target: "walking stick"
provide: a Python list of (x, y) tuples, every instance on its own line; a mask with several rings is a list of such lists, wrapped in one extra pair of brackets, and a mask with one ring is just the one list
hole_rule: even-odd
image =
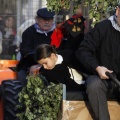
[(112, 74), (108, 72), (106, 72), (106, 75), (110, 78), (111, 78), (112, 81), (119, 87), (120, 87), (120, 81)]

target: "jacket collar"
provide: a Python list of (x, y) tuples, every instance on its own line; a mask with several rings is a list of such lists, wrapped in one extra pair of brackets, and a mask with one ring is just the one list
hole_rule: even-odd
[(114, 16), (111, 16), (107, 19), (111, 21), (112, 25), (116, 30), (120, 32), (120, 24), (119, 26), (116, 19), (116, 15), (112, 15)]
[(43, 34), (45, 34), (47, 37), (47, 33), (48, 33), (54, 30), (55, 28), (55, 23), (53, 23), (53, 25), (51, 29), (47, 31), (42, 31), (38, 25), (39, 24), (35, 23), (34, 26), (36, 30), (36, 32)]

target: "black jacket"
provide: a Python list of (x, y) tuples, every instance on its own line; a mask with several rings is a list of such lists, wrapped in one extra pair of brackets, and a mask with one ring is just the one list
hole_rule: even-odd
[(77, 59), (76, 60), (75, 56), (74, 52), (73, 52), (69, 50), (63, 50), (65, 51), (61, 51), (57, 53), (59, 54), (63, 57), (63, 61), (62, 63), (55, 66), (52, 70), (48, 70), (44, 69), (45, 68), (40, 69), (40, 73), (44, 76), (45, 76), (48, 81), (50, 82), (57, 83), (55, 84), (61, 83), (66, 84), (67, 90), (72, 91), (79, 90), (81, 89), (79, 84), (77, 84), (74, 80), (70, 78), (71, 76), (71, 74), (69, 72), (68, 65), (71, 69), (72, 68), (78, 69), (80, 67), (78, 67), (79, 65)]
[(33, 65), (37, 64), (34, 59), (34, 54), (35, 50), (39, 45), (44, 44), (50, 44), (51, 42), (51, 36), (53, 32), (54, 31), (52, 31), (48, 33), (47, 34), (47, 35), (40, 33), (36, 32), (36, 30), (34, 26), (35, 25), (33, 25), (29, 27), (23, 32), (22, 37), (22, 43), (20, 44), (20, 48), (21, 58), (20, 62), (17, 67), (18, 72), (19, 70), (23, 70), (28, 71), (31, 66), (32, 65)]
[(51, 42), (51, 36), (53, 32), (54, 31), (52, 31), (48, 33), (47, 32), (47, 36), (44, 34), (43, 34), (36, 32), (36, 30), (33, 24), (32, 26), (31, 26), (24, 31), (22, 35), (22, 42), (20, 46), (20, 51), (22, 55), (22, 57), (27, 54), (35, 51), (36, 47), (40, 45), (41, 44), (50, 44)]
[(96, 67), (100, 65), (100, 66), (104, 66), (111, 70), (113, 70), (118, 76), (120, 72), (120, 32), (115, 29), (114, 28), (112, 25), (110, 20), (104, 20), (96, 25), (91, 31), (87, 33), (77, 52), (76, 51), (76, 56), (81, 64), (85, 67), (86, 71), (89, 73), (95, 74), (96, 73), (95, 71)]

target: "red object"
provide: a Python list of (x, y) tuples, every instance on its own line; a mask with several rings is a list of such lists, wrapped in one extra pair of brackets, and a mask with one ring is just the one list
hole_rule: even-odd
[[(85, 20), (83, 16), (81, 15), (83, 14), (76, 14), (74, 15), (69, 19), (62, 23), (58, 25), (57, 26), (57, 27), (54, 31), (51, 37), (51, 45), (57, 46), (56, 47), (57, 49), (60, 45), (62, 40), (65, 36), (68, 32), (69, 33), (74, 37), (76, 37), (78, 34), (83, 33), (84, 33), (85, 25), (85, 21), (84, 23)], [(77, 28), (75, 33), (73, 30), (73, 28), (75, 25), (75, 28), (79, 27), (80, 30), (78, 31), (77, 32)], [(80, 19), (80, 22), (77, 21), (77, 22), (74, 21)]]
[(59, 47), (64, 36), (64, 34), (63, 33), (65, 28), (62, 26), (62, 24), (56, 28), (53, 33), (51, 37), (52, 41), (51, 40), (51, 45), (55, 45), (57, 49)]

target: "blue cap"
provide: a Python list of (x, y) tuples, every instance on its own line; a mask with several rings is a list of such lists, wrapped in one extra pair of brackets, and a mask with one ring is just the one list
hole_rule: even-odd
[(53, 18), (53, 17), (55, 14), (56, 13), (52, 11), (48, 11), (47, 8), (42, 8), (38, 10), (37, 13), (37, 17), (40, 17), (44, 19), (49, 19)]

